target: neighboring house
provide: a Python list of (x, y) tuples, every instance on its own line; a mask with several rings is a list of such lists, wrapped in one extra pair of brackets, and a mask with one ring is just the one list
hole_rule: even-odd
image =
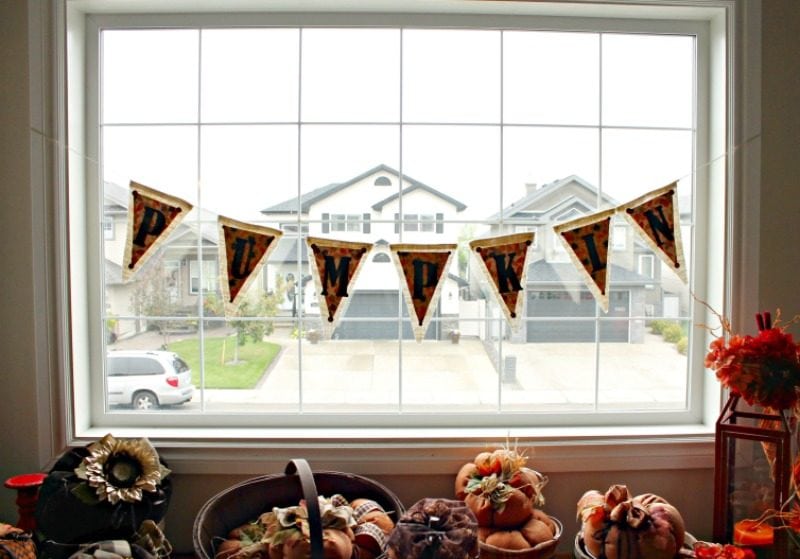
[[(455, 243), (458, 233), (457, 226), (449, 222), (467, 207), (463, 203), (386, 165), (381, 164), (351, 179), (321, 187), (262, 210), (268, 225), (286, 232), (267, 265), (267, 281), (274, 282), (279, 275), (284, 281), (297, 282), (298, 270), (305, 270), (308, 257), (304, 242), (298, 252), (297, 235), (301, 227), (304, 234), (348, 241), (374, 243), (374, 250), (364, 264), (352, 293), (345, 318), (379, 318), (375, 321), (342, 321), (333, 336), (342, 339), (373, 338), (397, 338), (397, 317), (400, 308), (406, 314), (399, 295), (400, 281), (388, 251), (389, 242), (420, 243)], [(458, 316), (459, 291), (463, 281), (451, 273), (445, 281), (436, 317)], [(302, 271), (300, 281), (306, 283), (300, 293), (306, 314), (319, 314), (314, 284)], [(428, 331), (428, 338), (441, 338), (457, 327), (448, 322), (432, 324)], [(296, 309), (297, 302), (287, 299), (281, 307)], [(410, 337), (410, 329), (406, 323), (404, 337)], [(458, 262), (455, 256), (452, 262), (455, 270)], [(298, 269), (298, 257), (302, 265)], [(400, 208), (402, 194), (402, 216)]]
[[(533, 319), (515, 337), (517, 341), (540, 342), (574, 342), (595, 340), (595, 300), (553, 229), (554, 225), (617, 206), (619, 202), (606, 195), (598, 196), (598, 190), (582, 178), (573, 175), (541, 186), (529, 185), (527, 195), (488, 219), (497, 224), (490, 228), (490, 235), (535, 231), (535, 239), (527, 270), (525, 316)], [(612, 281), (608, 313), (600, 316), (607, 317), (656, 316), (662, 313), (664, 297), (669, 296), (663, 290), (661, 262), (623, 219), (612, 219), (612, 245), (609, 249), (609, 274)], [(601, 341), (642, 343), (644, 335), (644, 321), (601, 321), (599, 336)], [(587, 320), (551, 321), (547, 317), (587, 318)]]

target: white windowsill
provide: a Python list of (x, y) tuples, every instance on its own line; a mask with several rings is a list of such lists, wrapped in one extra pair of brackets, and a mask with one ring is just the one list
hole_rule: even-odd
[[(307, 459), (319, 470), (336, 470), (385, 475), (420, 474), (449, 474), (459, 467), (464, 458), (482, 450), (508, 444), (525, 451), (537, 469), (553, 472), (701, 469), (714, 467), (714, 429), (704, 425), (654, 427), (611, 427), (496, 430), (420, 429), (336, 430), (335, 435), (320, 429), (286, 430), (204, 429), (200, 439), (197, 432), (166, 428), (153, 430), (151, 438), (172, 470), (182, 474), (213, 474), (218, 473), (252, 475), (281, 470), (289, 459), (299, 457)], [(74, 441), (74, 444), (85, 444), (107, 433), (99, 429), (87, 431), (87, 440)], [(125, 429), (114, 429), (114, 435), (120, 437), (137, 436)]]

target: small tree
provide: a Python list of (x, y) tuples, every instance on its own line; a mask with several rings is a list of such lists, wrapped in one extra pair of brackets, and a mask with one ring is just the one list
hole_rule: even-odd
[[(236, 316), (242, 318), (263, 318), (275, 316), (277, 311), (279, 295), (275, 293), (263, 293), (259, 295), (248, 294), (237, 307)], [(238, 362), (238, 348), (246, 343), (248, 338), (254, 343), (262, 341), (265, 336), (271, 334), (275, 328), (271, 321), (259, 320), (241, 320), (233, 319), (228, 322), (236, 331), (237, 342), (235, 348), (234, 362)]]
[[(130, 298), (131, 307), (137, 316), (153, 317), (162, 316), (172, 316), (176, 314), (179, 308), (177, 303), (171, 296), (169, 286), (170, 278), (168, 272), (163, 266), (162, 258), (158, 256), (149, 262), (146, 267), (138, 273)], [(157, 330), (163, 337), (164, 346), (168, 345), (168, 321), (158, 320), (147, 323), (147, 329)]]

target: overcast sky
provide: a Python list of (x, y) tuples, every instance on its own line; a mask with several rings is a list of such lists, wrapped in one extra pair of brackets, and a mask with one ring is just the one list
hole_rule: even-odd
[(383, 162), (469, 205), (464, 218), (483, 219), (524, 195), (526, 183), (545, 183), (576, 173), (623, 203), (680, 177), (684, 196), (692, 184), (692, 148), (694, 43), (692, 38), (576, 33), (414, 30), (271, 29), (211, 30), (104, 31), (103, 36), (103, 177), (125, 186), (132, 179), (198, 203), (215, 213), (254, 221), (259, 210), (308, 190), (349, 179)]

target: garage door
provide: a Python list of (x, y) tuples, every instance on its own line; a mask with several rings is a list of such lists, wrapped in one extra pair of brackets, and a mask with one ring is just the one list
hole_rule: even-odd
[[(397, 339), (397, 322), (399, 298), (397, 291), (355, 291), (351, 296), (350, 302), (345, 314), (341, 319), (333, 335), (335, 339)], [(408, 314), (404, 303), (403, 308), (403, 339), (413, 339), (413, 335), (408, 318)], [(441, 323), (432, 321), (429, 326), (424, 339), (439, 339), (438, 333)], [(376, 317), (390, 318), (395, 320), (369, 321), (349, 321), (348, 318), (373, 318)], [(434, 317), (439, 317), (438, 308), (434, 313)]]
[[(556, 290), (528, 291), (527, 312), (529, 317), (566, 317), (573, 318), (586, 317), (586, 320), (574, 320), (562, 321), (552, 320), (527, 322), (527, 342), (595, 342), (595, 299), (589, 291), (581, 291), (577, 297), (571, 292)], [(629, 342), (629, 325), (627, 321), (611, 321), (600, 323), (600, 340), (604, 342)], [(604, 317), (630, 317), (630, 293), (626, 291), (616, 291), (609, 294), (609, 311)]]

